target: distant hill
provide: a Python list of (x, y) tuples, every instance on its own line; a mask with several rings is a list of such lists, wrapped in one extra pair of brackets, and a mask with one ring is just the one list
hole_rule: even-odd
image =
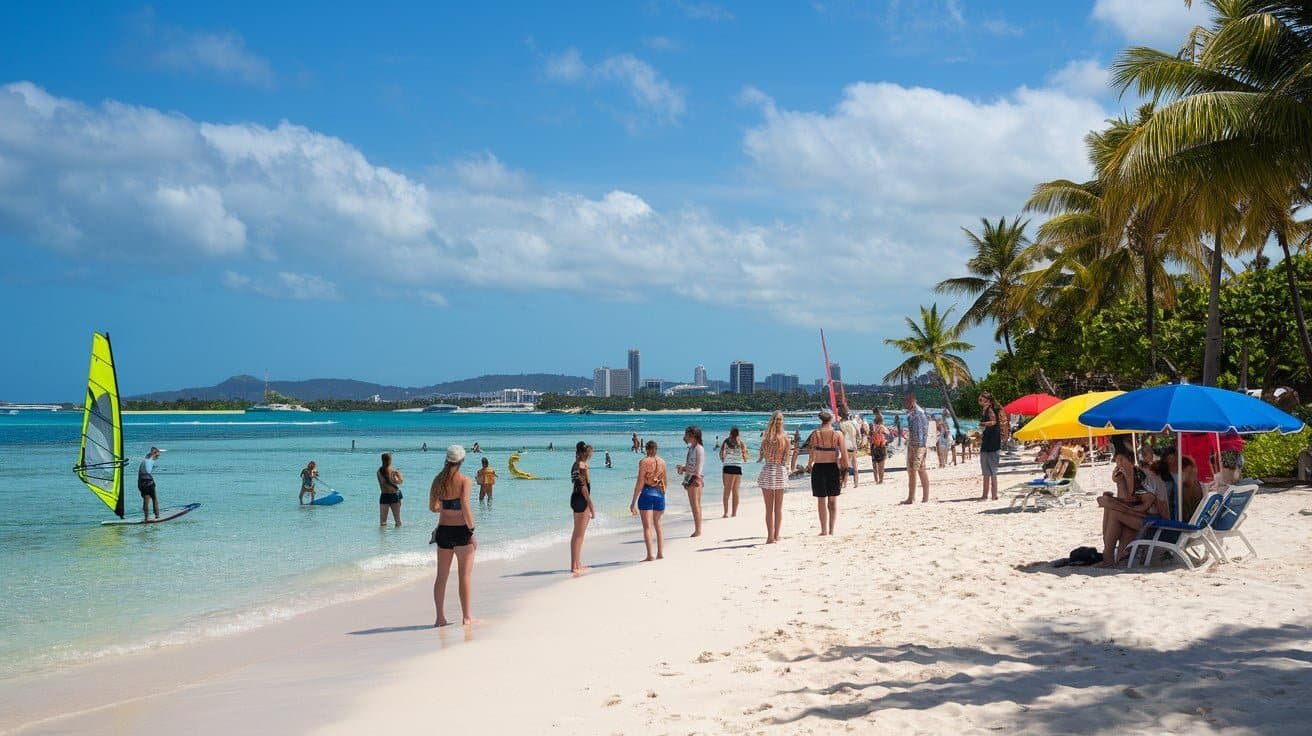
[[(422, 387), (400, 387), (347, 379), (311, 379), (299, 381), (270, 380), (269, 388), (281, 394), (305, 401), (328, 399), (366, 400), (376, 394), (388, 401), (422, 398), (442, 394), (491, 392), (513, 387), (545, 392), (560, 393), (592, 386), (592, 381), (583, 377), (549, 374), (498, 374), (435, 384)], [(248, 375), (238, 375), (212, 386), (157, 392), (128, 397), (132, 399), (163, 401), (183, 399), (213, 400), (232, 399), (258, 402), (264, 397), (264, 380)]]

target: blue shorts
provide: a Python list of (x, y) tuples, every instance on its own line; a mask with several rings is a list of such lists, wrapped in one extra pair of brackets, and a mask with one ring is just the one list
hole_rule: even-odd
[(665, 511), (666, 504), (665, 495), (660, 489), (648, 486), (643, 489), (637, 501), (637, 508), (642, 511)]

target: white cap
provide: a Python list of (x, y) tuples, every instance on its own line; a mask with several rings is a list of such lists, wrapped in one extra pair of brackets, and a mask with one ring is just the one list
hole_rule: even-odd
[(446, 451), (446, 462), (451, 463), (462, 463), (466, 456), (466, 451), (461, 445), (450, 445)]

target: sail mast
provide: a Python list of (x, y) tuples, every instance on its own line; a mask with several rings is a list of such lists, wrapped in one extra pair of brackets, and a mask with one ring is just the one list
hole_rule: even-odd
[(823, 330), (821, 328), (820, 333), (824, 363), (825, 376), (828, 389), (830, 409), (836, 419), (838, 415), (837, 403), (830, 366), (830, 361)]

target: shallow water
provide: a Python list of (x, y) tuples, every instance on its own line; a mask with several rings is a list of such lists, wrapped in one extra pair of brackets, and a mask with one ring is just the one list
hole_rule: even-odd
[[(765, 414), (604, 414), (598, 415), (362, 413), (275, 415), (133, 415), (125, 418), (126, 450), (130, 458), (124, 504), (129, 516), (141, 513), (134, 481), (137, 463), (151, 444), (167, 450), (155, 469), (162, 508), (200, 501), (200, 509), (176, 521), (151, 526), (103, 527), (98, 523), (114, 516), (71, 472), (77, 455), (81, 413), (0, 415), (0, 499), (7, 511), (0, 526), (0, 679), (132, 651), (242, 631), (336, 601), (369, 594), (432, 564), (433, 548), (426, 544), (434, 521), (426, 507), (427, 489), (449, 443), (479, 443), (500, 477), (493, 506), (476, 510), (481, 560), (527, 556), (569, 536), (568, 479), (574, 443), (582, 438), (595, 446), (593, 494), (599, 517), (589, 533), (613, 533), (633, 527), (627, 515), (637, 457), (629, 451), (631, 433), (657, 440), (671, 469), (683, 459), (682, 430), (691, 422), (703, 427), (707, 446), (708, 508), (718, 506), (719, 464), (710, 448), (736, 424), (753, 447), (768, 418)], [(375, 471), (382, 451), (394, 452), (394, 463), (405, 475), (402, 528), (379, 530)], [(299, 471), (309, 459), (317, 460), (323, 485), (340, 490), (346, 501), (331, 507), (298, 506)], [(520, 468), (545, 477), (537, 481), (514, 480), (505, 469), (508, 455), (523, 448)], [(479, 456), (471, 454), (464, 470), (473, 475)], [(611, 451), (615, 468), (604, 468), (604, 452)], [(789, 418), (790, 431), (803, 421)]]

